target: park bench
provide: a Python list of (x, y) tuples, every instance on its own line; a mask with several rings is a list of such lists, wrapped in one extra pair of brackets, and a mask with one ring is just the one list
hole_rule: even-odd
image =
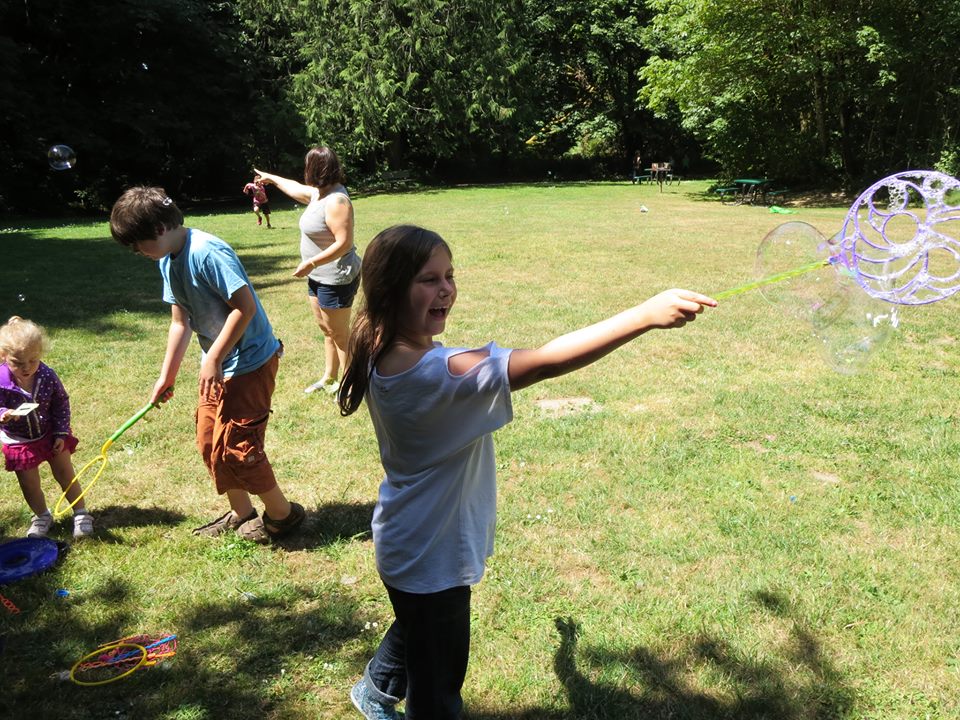
[(404, 185), (414, 180), (413, 175), (411, 171), (405, 170), (393, 170), (382, 173), (380, 181), (389, 186)]
[(788, 188), (783, 188), (775, 190), (770, 190), (766, 192), (765, 197), (768, 205), (778, 204), (778, 200), (782, 203), (786, 198), (787, 194), (790, 192)]
[(729, 201), (735, 201), (739, 199), (739, 195), (741, 192), (741, 188), (736, 186), (728, 186), (726, 187), (721, 187), (714, 190), (720, 197), (721, 203), (725, 204)]

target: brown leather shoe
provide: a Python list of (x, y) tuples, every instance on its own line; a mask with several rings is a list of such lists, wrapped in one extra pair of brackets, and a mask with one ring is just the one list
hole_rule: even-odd
[(238, 518), (234, 515), (233, 511), (229, 511), (222, 516), (202, 526), (196, 528), (192, 531), (194, 535), (209, 537), (217, 537), (231, 531), (236, 531), (245, 523), (252, 521), (259, 516), (255, 508), (249, 515), (243, 518)]
[(299, 503), (291, 502), (289, 515), (282, 520), (273, 520), (264, 512), (263, 517), (256, 517), (244, 523), (236, 530), (240, 536), (257, 543), (265, 544), (271, 541), (285, 537), (295, 532), (302, 524), (305, 518), (305, 510)]

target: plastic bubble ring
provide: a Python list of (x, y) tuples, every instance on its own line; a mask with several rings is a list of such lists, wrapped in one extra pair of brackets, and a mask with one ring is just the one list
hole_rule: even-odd
[(960, 180), (940, 172), (919, 170), (901, 172), (878, 181), (861, 194), (847, 212), (842, 230), (830, 241), (831, 253), (828, 258), (716, 293), (714, 298), (723, 299), (757, 288), (787, 280), (828, 265), (853, 278), (870, 296), (891, 303), (905, 305), (928, 304), (951, 296), (960, 290), (960, 240), (948, 232), (960, 233)]
[(873, 297), (893, 303), (908, 305), (928, 304), (948, 297), (960, 290), (960, 242), (955, 235), (960, 232), (960, 180), (936, 171), (905, 171), (880, 180), (859, 196), (847, 214), (837, 242), (838, 247), (831, 261), (849, 269), (860, 286)]

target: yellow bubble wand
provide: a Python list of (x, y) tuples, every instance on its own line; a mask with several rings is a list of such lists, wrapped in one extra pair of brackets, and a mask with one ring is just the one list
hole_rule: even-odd
[[(132, 426), (136, 423), (150, 410), (155, 407), (159, 407), (159, 403), (148, 403), (119, 427), (107, 440), (100, 449), (99, 455), (86, 464), (76, 473), (71, 481), (64, 490), (54, 507), (53, 512), (54, 518), (59, 519), (68, 513), (87, 493), (94, 484), (103, 474), (108, 464), (108, 458), (107, 453), (113, 444)], [(67, 493), (74, 484), (79, 484), (79, 478), (96, 468), (92, 478), (76, 498), (72, 501), (67, 501)], [(169, 391), (169, 389), (161, 393), (161, 397)]]

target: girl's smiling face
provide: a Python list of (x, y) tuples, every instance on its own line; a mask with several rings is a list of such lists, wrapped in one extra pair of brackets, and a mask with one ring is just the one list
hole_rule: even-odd
[(28, 349), (15, 351), (7, 354), (4, 359), (12, 374), (16, 383), (19, 385), (29, 384), (32, 378), (36, 373), (39, 367), (41, 354), (40, 348), (30, 348)]
[(406, 306), (400, 316), (400, 334), (409, 341), (426, 346), (432, 343), (432, 337), (443, 332), (446, 319), (456, 299), (457, 293), (451, 257), (445, 248), (437, 246), (432, 252), (429, 259), (414, 277), (409, 289)]

